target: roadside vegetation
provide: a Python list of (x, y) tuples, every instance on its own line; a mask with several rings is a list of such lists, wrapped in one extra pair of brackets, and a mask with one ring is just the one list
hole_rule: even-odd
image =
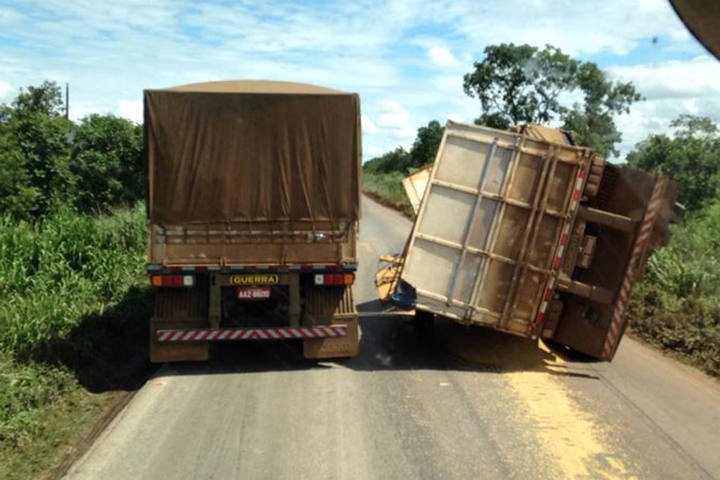
[[(672, 227), (673, 235), (668, 246), (656, 249), (648, 262), (644, 279), (635, 286), (629, 308), (631, 332), (639, 338), (716, 376), (720, 376), (720, 137), (717, 126), (708, 118), (681, 114), (670, 126), (673, 134), (653, 134), (638, 144), (625, 160), (629, 166), (668, 175), (683, 185), (679, 201), (686, 209), (685, 217), (681, 223)], [(523, 123), (548, 123), (573, 132), (577, 144), (588, 146), (606, 156), (618, 155), (616, 146), (622, 138), (613, 121), (615, 115), (625, 113), (642, 97), (632, 84), (613, 82), (594, 64), (573, 59), (551, 45), (541, 49), (527, 45), (501, 44), (485, 48), (485, 55), (462, 80), (466, 94), (479, 99), (482, 114), (473, 122), (502, 130)], [(366, 193), (410, 216), (412, 211), (401, 183), (404, 177), (433, 161), (444, 130), (436, 120), (420, 129), (410, 152), (400, 147), (364, 163), (363, 189)], [(584, 100), (574, 104), (563, 104), (561, 98), (570, 98), (569, 93)]]
[(149, 291), (144, 283), (145, 229), (141, 159), (142, 137), (140, 128), (127, 120), (107, 115), (90, 115), (76, 124), (65, 119), (60, 88), (51, 82), (21, 91), (12, 104), (0, 106), (0, 478), (38, 478), (61, 463), (104, 413), (129, 389), (133, 389), (145, 370), (146, 327), (151, 307)]
[(626, 158), (630, 166), (668, 174), (682, 184), (684, 188), (678, 200), (688, 209), (685, 221), (673, 228), (673, 235), (668, 246), (656, 250), (647, 262), (645, 278), (634, 289), (630, 305), (631, 327), (633, 333), (649, 343), (683, 358), (709, 373), (720, 377), (720, 138), (716, 125), (708, 118), (684, 115), (671, 124), (675, 130), (673, 135), (651, 135)]
[(444, 129), (437, 120), (432, 120), (425, 126), (419, 128), (414, 142), (409, 152), (402, 147), (398, 147), (394, 150), (376, 158), (370, 160), (363, 165), (363, 192), (380, 202), (398, 210), (410, 218), (414, 217), (414, 212), (403, 187), (402, 182), (404, 177), (424, 167), (433, 162), (444, 132)]

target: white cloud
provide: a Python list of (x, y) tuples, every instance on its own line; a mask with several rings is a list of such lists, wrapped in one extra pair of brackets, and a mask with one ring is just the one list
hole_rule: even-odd
[(385, 99), (380, 102), (383, 109), (383, 111), (378, 118), (378, 124), (382, 127), (401, 128), (407, 125), (410, 119), (410, 113), (396, 101), (389, 99)]
[(0, 80), (0, 102), (5, 102), (9, 100), (12, 94), (12, 89), (11, 85), (7, 82), (2, 80)]
[[(580, 2), (573, 0), (559, 0), (551, 3), (543, 2), (530, 3), (519, 0), (494, 3), (484, 3), (482, 9), (474, 2), (462, 3), (464, 12), (457, 17), (458, 27), (464, 37), (462, 41), (470, 40), (479, 46), (504, 42), (527, 43), (541, 47), (547, 44), (558, 46), (564, 51), (573, 55), (585, 55), (605, 52), (617, 55), (626, 55), (641, 44), (651, 45), (652, 38), (668, 36), (678, 41), (684, 41), (686, 47), (694, 45), (694, 41), (681, 33), (686, 30), (675, 14), (668, 2), (660, 0), (646, 1), (608, 0), (601, 2)], [(515, 14), (522, 9), (522, 15)]]
[(440, 114), (442, 118), (443, 117), (454, 122), (465, 122), (464, 117), (456, 113), (449, 113), (445, 115)]
[(399, 144), (406, 148), (410, 147), (414, 139), (417, 128), (412, 121), (412, 116), (410, 112), (396, 101), (391, 99), (384, 99), (380, 102), (381, 108), (381, 112), (378, 117), (377, 124), (380, 128), (385, 130), (396, 140), (395, 145)]
[[(680, 109), (710, 111), (718, 95), (717, 86), (709, 84), (719, 75), (701, 61), (687, 60), (703, 52), (664, 0), (607, 0), (599, 3), (559, 0), (550, 6), (546, 1), (509, 0), (505, 2), (393, 0), (386, 1), (332, 2), (322, 6), (281, 0), (270, 9), (260, 0), (216, 3), (172, 0), (108, 2), (40, 0), (33, 2), (13, 2), (0, 7), (0, 24), (9, 42), (0, 43), (0, 70), (4, 82), (16, 89), (48, 79), (70, 83), (70, 112), (73, 119), (92, 112), (111, 112), (140, 122), (142, 89), (219, 79), (262, 78), (312, 83), (360, 93), (366, 142), (365, 156), (412, 143), (417, 128), (444, 112), (470, 122), (480, 114), (480, 103), (462, 93), (462, 78), (487, 45), (506, 42), (556, 45), (582, 58), (597, 54), (602, 66), (624, 64), (613, 68), (614, 78), (627, 78), (636, 82), (650, 101), (634, 106), (632, 115), (617, 119), (628, 131), (624, 138), (641, 138)], [(637, 48), (642, 47), (642, 62), (632, 60)], [(663, 61), (658, 66), (642, 65), (649, 58)], [(671, 59), (686, 59), (685, 64), (672, 65)], [(664, 80), (673, 76), (683, 87)], [(681, 99), (674, 104), (663, 103), (662, 99)]]
[(117, 115), (126, 118), (140, 124), (144, 123), (143, 122), (143, 102), (140, 100), (120, 100), (117, 107), (116, 112)]
[(611, 76), (621, 81), (632, 81), (647, 99), (665, 99), (716, 96), (720, 95), (720, 62), (714, 58), (707, 56), (700, 56), (688, 61), (671, 61), (646, 65), (640, 65), (613, 67), (606, 69)]
[(630, 114), (617, 116), (616, 123), (623, 136), (622, 142), (619, 146), (621, 158), (637, 144), (652, 133), (666, 133), (670, 131), (669, 123), (683, 113), (707, 116), (720, 124), (720, 85), (717, 80), (720, 76), (720, 62), (710, 56), (700, 56), (687, 61), (670, 61), (644, 65), (622, 66), (611, 67), (606, 69), (613, 79), (624, 81), (632, 81), (647, 100), (636, 103), (631, 108)]
[(362, 114), (361, 117), (361, 124), (363, 132), (367, 133), (372, 134), (376, 133), (377, 129), (377, 127), (368, 115)]
[(431, 60), (434, 64), (442, 66), (453, 65), (457, 63), (457, 59), (453, 55), (449, 49), (445, 47), (433, 47), (428, 50), (428, 55)]
[(370, 144), (363, 145), (363, 157), (366, 159), (370, 159), (381, 155), (387, 152), (389, 150), (377, 144), (372, 143)]

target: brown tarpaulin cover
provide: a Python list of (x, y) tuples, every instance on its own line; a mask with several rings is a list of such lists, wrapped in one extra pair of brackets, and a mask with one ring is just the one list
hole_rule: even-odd
[(203, 83), (144, 92), (146, 150), (149, 179), (149, 216), (152, 223), (169, 224), (263, 221), (337, 221), (352, 222), (359, 218), (359, 174), (361, 159), (360, 110), (358, 95), (304, 84), (261, 81)]

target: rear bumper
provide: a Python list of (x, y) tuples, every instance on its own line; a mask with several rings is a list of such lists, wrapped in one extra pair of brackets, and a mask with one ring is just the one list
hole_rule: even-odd
[(196, 329), (157, 329), (154, 338), (161, 343), (194, 342), (244, 340), (278, 340), (301, 339), (315, 339), (345, 337), (347, 333), (345, 325), (317, 325), (319, 326), (297, 327), (249, 328), (218, 328)]

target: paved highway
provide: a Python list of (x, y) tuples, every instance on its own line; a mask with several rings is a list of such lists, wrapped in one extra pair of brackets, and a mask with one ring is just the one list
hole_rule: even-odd
[[(407, 320), (363, 318), (360, 355), (350, 361), (317, 363), (303, 360), (296, 345), (284, 343), (247, 343), (223, 346), (213, 363), (164, 366), (149, 380), (82, 458), (68, 471), (68, 478), (237, 479), (514, 478), (720, 478), (720, 384), (626, 337), (613, 364), (570, 362), (525, 340), (439, 321), (433, 339), (422, 338)], [(411, 225), (405, 218), (364, 198), (356, 298), (361, 309), (374, 309), (373, 273), (378, 255), (400, 251)]]

